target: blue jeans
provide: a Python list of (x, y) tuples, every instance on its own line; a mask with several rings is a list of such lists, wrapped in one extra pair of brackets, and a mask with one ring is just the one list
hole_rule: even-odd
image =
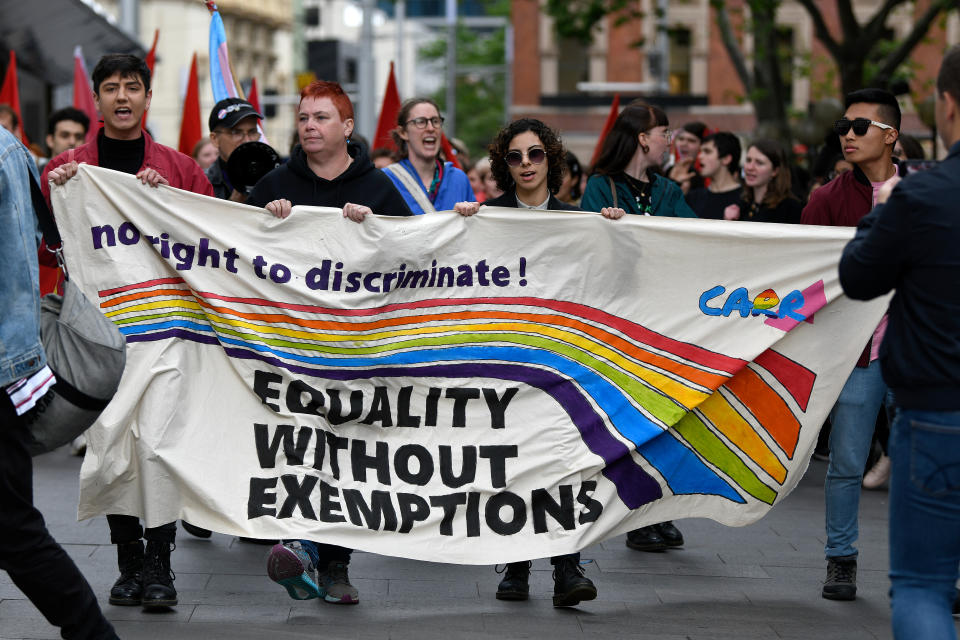
[(890, 443), (891, 470), (889, 523), (890, 571), (894, 637), (900, 639), (953, 639), (957, 638), (951, 612), (960, 561), (960, 411), (927, 411), (899, 409), (892, 428)]
[(825, 484), (825, 515), (827, 540), (824, 552), (827, 558), (856, 555), (858, 550), (853, 546), (858, 537), (858, 516), (862, 477), (870, 449), (878, 413), (887, 390), (882, 378), (879, 361), (874, 360), (867, 368), (855, 368), (845, 384), (831, 414), (830, 455)]

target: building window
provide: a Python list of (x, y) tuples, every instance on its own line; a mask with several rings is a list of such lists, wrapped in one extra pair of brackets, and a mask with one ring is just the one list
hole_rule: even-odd
[(588, 47), (576, 39), (562, 38), (557, 41), (558, 56), (557, 61), (557, 94), (569, 94), (577, 92), (577, 83), (589, 81), (589, 64), (590, 58)]
[(304, 17), (305, 25), (311, 27), (316, 27), (320, 26), (320, 8), (315, 6), (305, 8)]
[(691, 80), (692, 48), (692, 34), (690, 29), (683, 27), (676, 27), (668, 30), (669, 48), (669, 69), (668, 73), (669, 93), (685, 95), (690, 94)]

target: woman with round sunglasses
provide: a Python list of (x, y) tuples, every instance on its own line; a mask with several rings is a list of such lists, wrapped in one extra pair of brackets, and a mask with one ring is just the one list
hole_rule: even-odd
[(468, 176), (450, 162), (441, 160), (443, 119), (435, 102), (427, 98), (419, 97), (408, 100), (402, 104), (397, 117), (397, 127), (391, 131), (391, 135), (398, 148), (398, 162), (382, 169), (393, 182), (411, 210), (416, 215), (443, 210), (451, 210), (456, 202), (475, 199)]
[[(559, 134), (537, 119), (522, 119), (510, 123), (499, 132), (489, 148), (491, 171), (499, 187), (504, 193), (498, 197), (486, 200), (482, 205), (537, 210), (581, 211), (577, 207), (560, 201), (555, 194), (561, 189), (565, 152)], [(555, 607), (573, 606), (596, 597), (597, 591), (591, 580), (583, 575), (579, 553), (551, 557), (554, 568), (554, 590), (553, 603)], [(498, 586), (496, 598), (502, 600), (528, 600), (531, 561), (508, 563), (503, 570), (504, 576)], [(457, 212), (465, 216), (473, 215), (482, 206), (476, 202), (461, 202), (454, 207)], [(601, 212), (604, 217), (614, 219), (624, 216), (624, 210), (615, 208), (606, 208)]]
[(728, 220), (737, 220), (796, 224), (800, 222), (802, 206), (791, 191), (791, 173), (783, 147), (773, 140), (762, 139), (754, 142), (748, 149), (744, 164), (744, 185), (739, 204), (731, 204), (724, 210), (724, 218)]
[(658, 175), (656, 171), (663, 163), (669, 148), (670, 136), (667, 115), (659, 108), (637, 100), (627, 105), (619, 115), (603, 143), (593, 174), (588, 181), (581, 203), (583, 209), (597, 211), (607, 207), (621, 207), (629, 214), (696, 218), (697, 216), (687, 204), (680, 186), (670, 180)]

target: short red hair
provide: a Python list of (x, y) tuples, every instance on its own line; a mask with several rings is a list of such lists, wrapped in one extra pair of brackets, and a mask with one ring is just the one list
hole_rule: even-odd
[(354, 119), (354, 113), (353, 106), (349, 98), (338, 83), (327, 81), (315, 80), (301, 90), (300, 95), (301, 104), (304, 98), (320, 99), (325, 97), (330, 99), (338, 110), (341, 120)]

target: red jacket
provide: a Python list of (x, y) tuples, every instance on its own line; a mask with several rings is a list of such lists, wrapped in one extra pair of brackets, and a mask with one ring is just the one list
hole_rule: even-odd
[[(802, 212), (800, 223), (829, 226), (854, 226), (873, 209), (873, 191), (870, 182), (859, 168), (855, 167), (852, 171), (845, 172), (814, 191)], [(898, 172), (902, 173), (898, 164)]]
[[(857, 226), (860, 220), (873, 209), (873, 188), (868, 179), (858, 166), (853, 169), (838, 176), (813, 192), (801, 215), (801, 224), (830, 226)], [(872, 335), (857, 363), (858, 368), (869, 366), (873, 339)], [(901, 168), (897, 165), (898, 172), (902, 173)]]
[[(190, 157), (164, 145), (155, 142), (148, 133), (144, 132), (144, 161), (137, 173), (148, 168), (154, 169), (169, 182), (170, 186), (202, 195), (214, 196), (213, 187), (197, 163)], [(98, 145), (99, 136), (105, 135), (101, 130), (96, 140), (82, 145), (72, 150), (65, 151), (53, 159), (46, 165), (41, 180), (41, 187), (45, 197), (50, 205), (50, 186), (47, 178), (50, 171), (62, 165), (73, 161), (99, 166)], [(39, 255), (41, 266), (57, 267), (55, 255), (47, 250), (44, 243), (40, 250)], [(41, 294), (49, 292), (41, 290)]]

